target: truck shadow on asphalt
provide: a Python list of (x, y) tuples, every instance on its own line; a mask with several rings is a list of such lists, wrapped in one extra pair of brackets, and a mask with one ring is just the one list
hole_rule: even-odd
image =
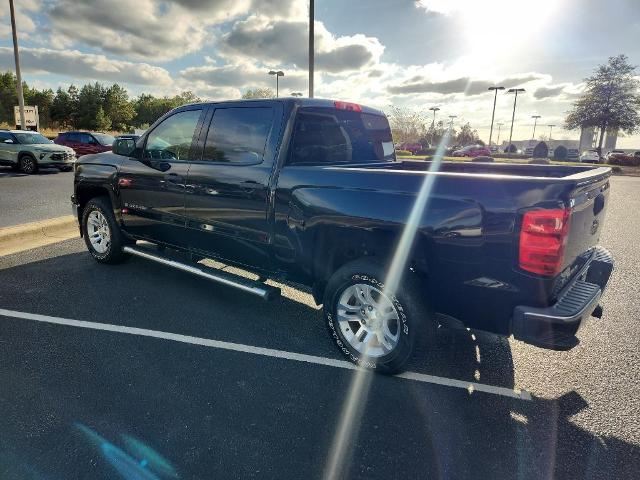
[[(99, 459), (74, 426), (78, 422), (111, 438), (131, 433), (158, 450), (175, 466), (175, 478), (233, 478), (250, 476), (266, 478), (318, 478), (322, 475), (355, 374), (351, 371), (238, 354), (164, 341), (100, 332), (88, 339), (86, 330), (0, 318), (0, 385), (8, 386), (0, 396), (0, 478), (45, 478), (32, 472), (47, 472), (47, 478), (122, 478), (105, 459)], [(575, 390), (552, 399), (538, 398), (528, 401), (372, 374), (369, 387), (358, 400), (363, 413), (352, 427), (355, 433), (344, 471), (350, 478), (560, 478), (565, 479), (634, 478), (640, 470), (640, 447), (612, 436), (601, 436), (576, 425), (571, 418), (589, 405)], [(118, 266), (97, 265), (84, 251), (20, 264), (10, 257), (0, 268), (0, 308), (165, 331), (340, 359), (325, 326), (320, 310), (308, 302), (308, 296), (295, 292), (270, 305), (241, 292), (217, 286), (136, 258)], [(514, 386), (514, 366), (508, 342), (462, 331), (451, 334), (452, 346), (441, 340), (431, 349), (421, 343), (409, 369), (428, 374), (510, 388)], [(139, 465), (148, 465), (144, 458), (136, 458)], [(158, 478), (171, 478), (147, 469)]]

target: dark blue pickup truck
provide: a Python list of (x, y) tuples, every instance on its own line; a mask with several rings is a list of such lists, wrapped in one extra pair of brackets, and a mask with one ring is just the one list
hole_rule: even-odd
[[(602, 316), (599, 300), (613, 268), (613, 257), (598, 244), (608, 202), (611, 170), (607, 167), (484, 163), (397, 161), (388, 122), (383, 112), (348, 102), (308, 99), (281, 99), (192, 104), (173, 110), (154, 123), (141, 138), (117, 140), (111, 153), (84, 156), (76, 163), (73, 203), (89, 252), (100, 262), (115, 263), (134, 254), (270, 300), (281, 292), (264, 281), (268, 278), (308, 286), (317, 304), (323, 304), (327, 325), (340, 350), (353, 362), (387, 372), (402, 370), (419, 335), (432, 340), (439, 325), (456, 325), (507, 335), (542, 348), (569, 349), (577, 344), (576, 332), (589, 316)], [(242, 277), (206, 265), (209, 258), (253, 272)]]

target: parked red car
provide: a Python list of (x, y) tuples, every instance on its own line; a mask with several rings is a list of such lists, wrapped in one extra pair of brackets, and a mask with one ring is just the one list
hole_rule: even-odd
[(469, 145), (453, 152), (453, 157), (469, 157), (486, 156), (490, 156), (491, 152), (489, 148), (485, 146), (479, 145)]
[(415, 156), (418, 152), (423, 150), (423, 146), (421, 144), (417, 143), (411, 143), (407, 142), (405, 143), (401, 143), (396, 149), (410, 151)]
[(112, 150), (112, 145), (115, 139), (112, 135), (96, 132), (71, 131), (62, 133), (55, 138), (54, 143), (70, 147), (75, 151), (77, 156), (88, 154), (99, 153)]

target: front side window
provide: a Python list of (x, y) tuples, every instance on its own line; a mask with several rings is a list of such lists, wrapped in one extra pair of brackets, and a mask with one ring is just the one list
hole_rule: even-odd
[(144, 154), (145, 158), (172, 160), (184, 160), (188, 159), (195, 131), (201, 114), (201, 110), (189, 110), (174, 114), (166, 119), (155, 128), (148, 136)]
[(203, 160), (216, 162), (233, 163), (258, 163), (262, 161), (268, 136), (273, 122), (274, 113), (272, 108), (241, 108), (228, 108), (216, 109), (208, 132), (203, 155)]
[(93, 144), (97, 142), (95, 140), (90, 134), (86, 133), (81, 133), (77, 134), (79, 138), (78, 142), (85, 144)]
[(296, 119), (290, 162), (292, 164), (324, 164), (389, 161), (394, 159), (395, 154), (389, 125), (386, 116), (327, 108), (302, 108)]

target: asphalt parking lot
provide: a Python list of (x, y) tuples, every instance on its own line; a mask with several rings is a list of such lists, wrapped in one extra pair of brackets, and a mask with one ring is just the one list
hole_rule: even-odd
[(0, 228), (40, 220), (48, 219), (71, 214), (70, 199), (73, 188), (73, 172), (61, 172), (57, 169), (51, 168), (42, 168), (37, 175), (27, 175), (14, 171), (9, 167), (0, 166), (0, 192), (1, 196), (0, 213)]
[(320, 312), (307, 293), (287, 287), (281, 300), (271, 303), (138, 259), (117, 266), (97, 265), (88, 255), (81, 240), (76, 239), (0, 258), (0, 458), (0, 478), (36, 479), (101, 478), (318, 478), (343, 475), (353, 478), (549, 478), (584, 479), (637, 478), (640, 467), (640, 325), (640, 253), (636, 247), (640, 226), (640, 178), (614, 177), (606, 225), (601, 241), (616, 256), (616, 270), (603, 300), (605, 315), (580, 332), (581, 344), (570, 352), (552, 352), (474, 332), (446, 333), (433, 350), (420, 345), (407, 378), (387, 377), (347, 369), (327, 332)]

